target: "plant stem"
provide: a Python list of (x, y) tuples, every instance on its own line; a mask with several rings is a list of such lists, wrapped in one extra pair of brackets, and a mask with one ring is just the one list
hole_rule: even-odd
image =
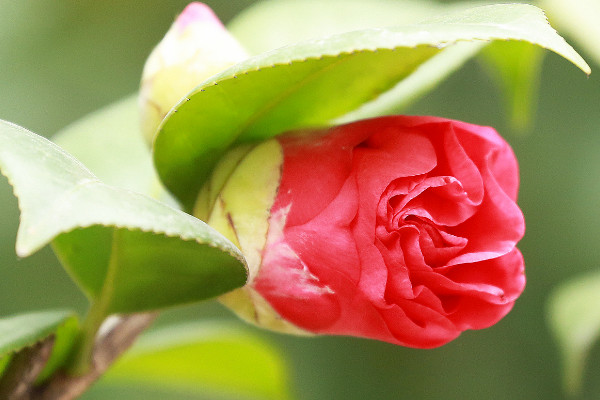
[(0, 379), (0, 399), (21, 400), (26, 400), (30, 398), (34, 383), (37, 377), (44, 367), (51, 353), (54, 342), (54, 336), (51, 336), (41, 341), (16, 353), (7, 367), (7, 369)]
[(121, 354), (131, 346), (140, 333), (150, 325), (156, 317), (158, 313), (143, 313), (109, 317), (115, 282), (116, 276), (119, 269), (119, 230), (115, 229), (113, 233), (111, 254), (104, 281), (100, 292), (91, 305), (82, 327), (80, 334), (75, 344), (68, 364), (65, 371), (56, 373), (50, 380), (43, 385), (35, 389), (27, 400), (71, 400), (76, 398), (88, 389), (114, 362)]
[(72, 375), (82, 375), (86, 373), (90, 367), (92, 360), (92, 354), (97, 333), (101, 325), (108, 314), (109, 304), (113, 293), (115, 276), (118, 270), (118, 258), (119, 252), (118, 243), (119, 241), (118, 236), (119, 232), (116, 228), (112, 234), (111, 253), (107, 268), (106, 275), (100, 292), (96, 299), (92, 302), (85, 319), (79, 336), (74, 347), (69, 364), (67, 367), (68, 373)]
[(158, 313), (144, 313), (115, 317), (119, 319), (106, 330), (100, 330), (93, 347), (91, 362), (85, 373), (80, 375), (71, 375), (64, 373), (59, 373), (52, 377), (50, 381), (35, 390), (29, 400), (71, 400), (76, 398), (84, 392), (107, 370), (122, 353), (130, 347), (141, 332), (151, 325)]
[(68, 373), (74, 375), (83, 375), (89, 370), (92, 360), (92, 355), (94, 348), (97, 333), (100, 328), (102, 323), (106, 317), (104, 308), (97, 303), (93, 303), (90, 308), (82, 326), (82, 329), (76, 340), (68, 366)]

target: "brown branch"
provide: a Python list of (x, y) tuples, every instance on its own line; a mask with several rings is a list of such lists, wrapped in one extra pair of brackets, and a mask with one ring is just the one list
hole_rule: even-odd
[(73, 376), (62, 373), (58, 373), (50, 379), (50, 381), (35, 390), (27, 400), (71, 400), (76, 398), (86, 391), (116, 360), (122, 353), (130, 347), (141, 332), (151, 325), (157, 315), (156, 313), (145, 313), (120, 316), (116, 322), (107, 327), (103, 326), (95, 342), (91, 367), (85, 374), (78, 376)]
[(7, 369), (0, 379), (0, 399), (13, 400), (26, 400), (30, 399), (31, 392), (37, 377), (43, 369), (49, 358), (54, 344), (54, 335), (49, 337), (31, 346), (23, 349), (15, 354), (7, 367)]

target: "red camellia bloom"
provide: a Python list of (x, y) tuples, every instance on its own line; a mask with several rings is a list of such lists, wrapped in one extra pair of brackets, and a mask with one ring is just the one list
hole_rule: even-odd
[[(432, 117), (390, 116), (361, 121), (327, 129), (294, 132), (277, 137), (271, 147), (280, 151), (279, 180), (267, 214), (268, 222), (265, 238), (256, 250), (257, 258), (245, 295), (223, 301), (257, 324), (275, 326), (274, 320), (310, 333), (351, 335), (376, 339), (411, 347), (428, 348), (439, 346), (455, 338), (464, 330), (490, 327), (509, 312), (525, 285), (523, 257), (515, 245), (524, 234), (524, 219), (516, 203), (518, 187), (518, 166), (511, 148), (492, 128)], [(231, 230), (236, 231), (236, 219), (228, 215)], [(276, 318), (266, 318), (267, 312), (275, 312)], [(250, 304), (240, 305), (242, 296)]]

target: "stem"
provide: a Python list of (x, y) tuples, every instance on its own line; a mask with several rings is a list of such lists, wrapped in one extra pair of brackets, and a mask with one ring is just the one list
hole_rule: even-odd
[(35, 380), (44, 367), (51, 353), (54, 342), (54, 336), (51, 336), (46, 339), (35, 344), (30, 347), (25, 348), (15, 354), (7, 367), (7, 369), (0, 379), (0, 399), (21, 400), (26, 400), (30, 398), (31, 393)]
[(69, 365), (67, 369), (70, 375), (82, 375), (86, 373), (90, 367), (97, 333), (108, 314), (109, 304), (113, 293), (115, 277), (118, 270), (118, 230), (114, 229), (112, 236), (111, 250), (106, 275), (101, 290), (98, 296), (91, 305), (83, 324), (81, 332), (73, 349)]
[(83, 375), (89, 370), (92, 360), (92, 355), (94, 348), (96, 335), (106, 315), (102, 306), (97, 303), (93, 303), (88, 311), (88, 313), (83, 323), (81, 332), (80, 332), (73, 349), (68, 368), (68, 372), (73, 375)]
[(84, 374), (75, 376), (63, 373), (59, 373), (52, 377), (50, 381), (35, 390), (29, 400), (71, 400), (76, 398), (86, 391), (114, 362), (122, 353), (130, 347), (141, 332), (151, 325), (158, 313), (145, 313), (143, 314), (135, 314), (118, 317), (116, 322), (98, 335), (93, 348), (91, 363)]

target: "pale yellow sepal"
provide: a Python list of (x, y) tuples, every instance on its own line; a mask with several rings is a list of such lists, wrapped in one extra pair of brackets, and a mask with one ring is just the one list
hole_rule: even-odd
[(270, 213), (276, 197), (281, 177), (283, 154), (280, 144), (275, 140), (268, 140), (251, 149), (247, 147), (239, 147), (229, 152), (217, 165), (210, 180), (202, 191), (197, 201), (194, 214), (200, 218), (209, 208), (207, 223), (216, 229), (235, 244), (242, 252), (247, 261), (249, 269), (248, 285), (220, 297), (221, 302), (235, 312), (244, 320), (266, 328), (286, 333), (307, 334), (302, 330), (282, 319), (263, 297), (252, 286), (253, 281), (260, 271), (263, 251), (269, 231)]
[(233, 150), (234, 157), (225, 158), (235, 165), (234, 169), (230, 163), (220, 162), (212, 175), (219, 176), (222, 187), (215, 199), (207, 223), (219, 231), (240, 248), (246, 259), (250, 270), (249, 283), (259, 272), (262, 256), (262, 251), (265, 245), (269, 226), (269, 220), (270, 212), (276, 196), (281, 176), (281, 168), (283, 161), (283, 156), (280, 144), (275, 140), (270, 140), (256, 146), (242, 158), (238, 159), (237, 155), (239, 150)]

